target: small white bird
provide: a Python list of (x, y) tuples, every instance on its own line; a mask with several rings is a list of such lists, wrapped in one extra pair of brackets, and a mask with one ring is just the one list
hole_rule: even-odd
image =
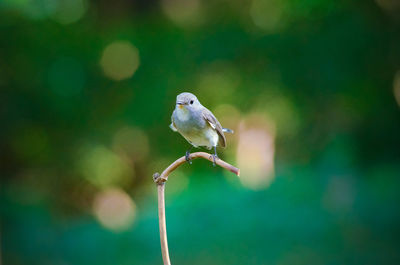
[[(185, 91), (177, 96), (175, 109), (171, 117), (171, 123), (170, 127), (173, 131), (178, 132), (194, 147), (205, 147), (208, 149), (214, 148), (214, 153), (213, 157), (214, 165), (215, 167), (215, 159), (218, 158), (216, 150), (217, 145), (222, 147), (226, 147), (226, 140), (224, 132), (233, 133), (233, 131), (229, 129), (223, 128), (213, 113), (202, 105), (199, 101), (196, 96)], [(191, 148), (186, 151), (186, 160), (190, 162), (189, 157)]]

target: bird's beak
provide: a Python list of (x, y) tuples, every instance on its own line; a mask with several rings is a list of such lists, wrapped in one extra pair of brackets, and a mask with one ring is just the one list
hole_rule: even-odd
[(176, 102), (177, 106), (181, 109), (184, 107), (185, 103), (183, 102)]

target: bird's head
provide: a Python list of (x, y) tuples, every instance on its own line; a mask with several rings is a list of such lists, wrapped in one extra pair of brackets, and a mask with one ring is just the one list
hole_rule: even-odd
[(197, 98), (194, 94), (186, 92), (182, 93), (177, 96), (176, 104), (176, 108), (179, 109), (183, 109), (185, 108), (189, 110), (194, 109), (195, 109), (201, 106), (201, 105)]

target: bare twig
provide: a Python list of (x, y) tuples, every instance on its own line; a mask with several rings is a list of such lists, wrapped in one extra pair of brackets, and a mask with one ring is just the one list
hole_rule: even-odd
[[(161, 175), (159, 173), (155, 173), (152, 178), (157, 185), (158, 193), (158, 207), (159, 223), (160, 237), (162, 256), (164, 265), (171, 265), (168, 248), (167, 237), (166, 223), (165, 212), (165, 182), (167, 181), (168, 177), (173, 171), (186, 162), (185, 155), (174, 162), (163, 171)], [(234, 173), (238, 176), (240, 175), (240, 170), (237, 168), (220, 159), (216, 159), (215, 163), (220, 166)], [(203, 152), (198, 152), (190, 154), (190, 159), (202, 158), (213, 162), (213, 158), (210, 154)]]

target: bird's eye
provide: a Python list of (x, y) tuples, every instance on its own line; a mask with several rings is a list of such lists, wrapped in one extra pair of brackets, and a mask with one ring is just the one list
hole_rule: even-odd
[(191, 100), (190, 102), (191, 106), (194, 102), (195, 101)]

